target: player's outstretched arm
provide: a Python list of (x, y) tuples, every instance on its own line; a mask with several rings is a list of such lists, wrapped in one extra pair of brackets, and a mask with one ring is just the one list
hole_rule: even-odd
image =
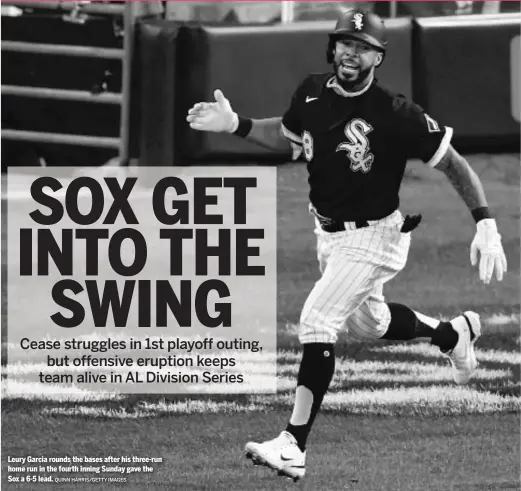
[(450, 145), (445, 155), (437, 165), (436, 168), (444, 173), (470, 210), (477, 223), (477, 231), (471, 245), (470, 258), (473, 266), (479, 263), (479, 272), (480, 278), (485, 284), (489, 284), (495, 271), (496, 280), (502, 281), (504, 275), (507, 271), (507, 262), (501, 241), (501, 237), (497, 230), (496, 221), (491, 217), (482, 183), (465, 158), (461, 155)]
[(249, 119), (240, 117), (233, 110), (229, 101), (219, 89), (214, 92), (215, 102), (203, 102), (195, 104), (188, 112), (187, 120), (191, 128), (200, 131), (222, 132), (234, 134), (274, 151), (284, 151), (291, 152), (291, 145), (282, 133), (281, 121), (281, 117), (262, 119)]

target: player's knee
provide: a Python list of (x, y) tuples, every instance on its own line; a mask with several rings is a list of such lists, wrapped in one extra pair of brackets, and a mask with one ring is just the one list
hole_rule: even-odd
[(389, 324), (389, 315), (383, 312), (379, 310), (363, 311), (359, 311), (350, 318), (347, 324), (348, 331), (355, 337), (359, 339), (366, 340), (378, 339), (383, 336), (387, 329)]
[(309, 316), (301, 316), (301, 321), (299, 327), (299, 340), (301, 344), (314, 343), (336, 343), (338, 336), (338, 329), (333, 328), (326, 322), (316, 322), (316, 319)]
[(335, 343), (338, 337), (338, 333), (344, 328), (346, 320), (344, 315), (335, 313), (334, 309), (318, 306), (309, 302), (304, 307), (300, 315), (299, 328), (299, 338), (302, 344), (314, 342), (325, 343)]

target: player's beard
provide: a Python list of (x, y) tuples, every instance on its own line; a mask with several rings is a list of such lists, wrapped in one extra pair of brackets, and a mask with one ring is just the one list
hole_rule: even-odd
[(374, 70), (374, 66), (364, 69), (359, 69), (358, 75), (355, 79), (351, 80), (347, 80), (341, 76), (340, 71), (340, 67), (341, 63), (334, 61), (334, 68), (337, 80), (344, 89), (349, 92), (355, 92), (365, 87), (371, 78)]

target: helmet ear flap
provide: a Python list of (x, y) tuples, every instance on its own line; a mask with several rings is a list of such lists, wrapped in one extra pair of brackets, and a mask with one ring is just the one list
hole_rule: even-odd
[(326, 55), (327, 62), (328, 64), (332, 64), (334, 60), (334, 50), (335, 44), (336, 44), (334, 39), (330, 37), (327, 48)]

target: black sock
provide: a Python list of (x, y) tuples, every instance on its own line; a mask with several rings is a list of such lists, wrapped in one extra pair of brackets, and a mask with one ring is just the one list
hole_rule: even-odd
[(420, 320), (412, 310), (404, 305), (393, 303), (388, 304), (391, 314), (391, 321), (387, 331), (382, 338), (392, 340), (408, 340), (425, 337), (431, 338), (431, 343), (439, 347), (443, 351), (448, 351), (456, 345), (458, 339), (458, 335), (449, 322), (440, 322), (439, 326), (435, 329)]
[(391, 321), (387, 330), (382, 338), (392, 340), (409, 340), (421, 337), (427, 337), (432, 338), (435, 331), (435, 329), (420, 321), (412, 310), (405, 305), (394, 303), (387, 303), (391, 313)]
[(438, 346), (442, 352), (447, 352), (454, 348), (457, 342), (459, 337), (457, 333), (453, 328), (450, 322), (441, 322), (440, 324), (434, 332), (431, 341), (432, 344)]
[(334, 345), (325, 343), (310, 343), (304, 345), (302, 358), (297, 380), (297, 386), (303, 386), (309, 389), (313, 395), (313, 401), (309, 418), (307, 423), (302, 425), (296, 425), (288, 424), (286, 430), (294, 436), (301, 451), (305, 451), (307, 439), (316, 416), (317, 415), (334, 373), (335, 365)]

